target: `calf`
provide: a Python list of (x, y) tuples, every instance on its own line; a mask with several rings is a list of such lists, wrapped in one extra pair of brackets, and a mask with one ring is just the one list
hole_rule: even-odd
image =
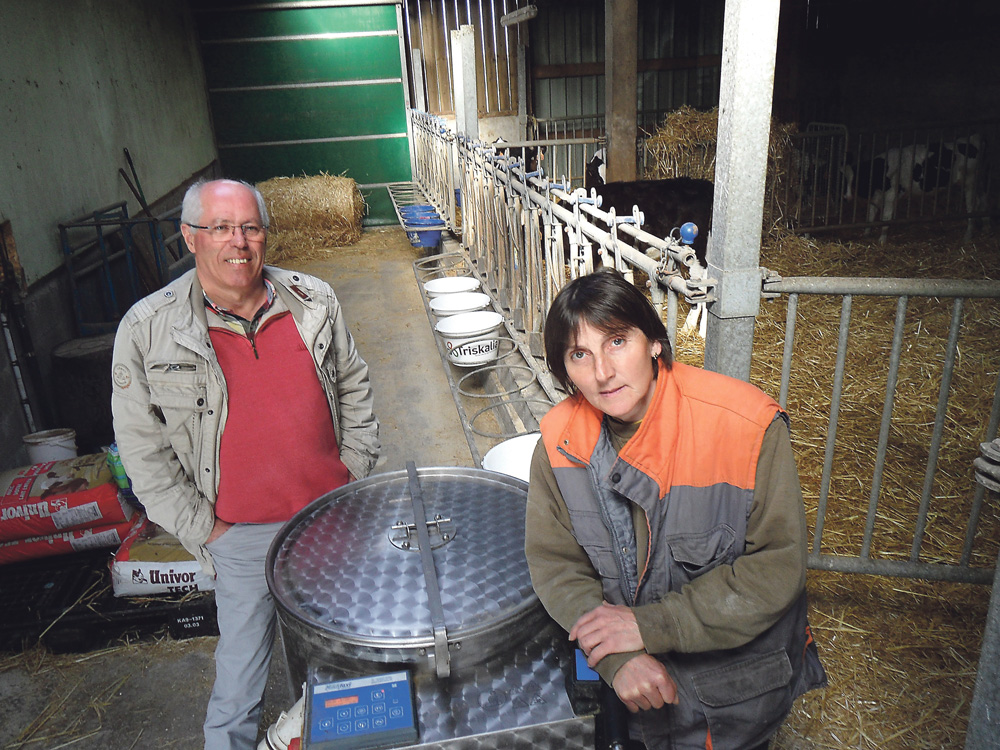
[[(602, 210), (615, 209), (617, 215), (631, 215), (633, 206), (638, 206), (645, 216), (643, 230), (657, 237), (666, 238), (685, 222), (691, 222), (698, 226), (698, 233), (691, 245), (696, 257), (696, 264), (690, 267), (690, 279), (699, 280), (707, 278), (707, 243), (711, 227), (714, 196), (714, 185), (711, 181), (684, 177), (679, 178), (628, 182), (604, 182), (604, 149), (599, 149), (588, 164), (585, 175), (585, 186), (588, 191), (593, 188), (602, 199)], [(698, 323), (699, 314), (704, 313), (704, 303), (693, 306), (683, 328), (685, 332), (692, 330)], [(706, 320), (703, 316), (699, 330), (704, 338)]]
[[(974, 134), (949, 142), (912, 145), (890, 149), (856, 165), (849, 159), (844, 168), (845, 186), (844, 198), (849, 201), (856, 196), (868, 199), (868, 222), (889, 221), (894, 218), (900, 197), (919, 197), (942, 188), (958, 187), (962, 192), (965, 211), (971, 214), (984, 207), (979, 182), (979, 166), (983, 159), (983, 139), (979, 134)], [(974, 221), (969, 217), (965, 238), (970, 240), (974, 227)], [(885, 245), (889, 226), (883, 225), (880, 240)]]
[(498, 138), (494, 141), (494, 145), (498, 153), (506, 158), (516, 158), (523, 165), (525, 173), (530, 173), (537, 172), (545, 158), (546, 146), (512, 146), (506, 142), (502, 138)]

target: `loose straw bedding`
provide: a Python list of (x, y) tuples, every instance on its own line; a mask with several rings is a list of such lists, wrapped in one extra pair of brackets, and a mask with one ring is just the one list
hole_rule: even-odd
[[(807, 748), (963, 748), (990, 588), (985, 586), (809, 571), (810, 619), (831, 686), (802, 698), (776, 739), (775, 750)], [(781, 229), (784, 212), (775, 199), (794, 164), (787, 135), (795, 129), (775, 124), (769, 150), (761, 265), (783, 276), (866, 276), (912, 278), (998, 278), (997, 238), (986, 232), (959, 246), (964, 223), (892, 229), (885, 247), (858, 231), (848, 237), (807, 239)], [(871, 552), (873, 559), (909, 560), (927, 469), (952, 311), (952, 301), (913, 297), (908, 302), (903, 346)], [(920, 561), (959, 564), (976, 487), (971, 466), (985, 433), (1000, 368), (1000, 301), (968, 299), (964, 303), (957, 356)], [(872, 486), (897, 299), (853, 296), (845, 376), (821, 553), (859, 555)], [(792, 421), (792, 439), (803, 487), (810, 541), (816, 521), (831, 404), (842, 296), (800, 294), (787, 407)], [(671, 114), (649, 141), (648, 179), (688, 176), (714, 180), (716, 113), (682, 110)], [(757, 318), (750, 380), (775, 397), (779, 394), (788, 297), (763, 301)], [(996, 494), (986, 496), (969, 564), (992, 569), (1000, 547), (1000, 513)], [(705, 344), (696, 334), (678, 331), (675, 354), (679, 361), (703, 365)]]

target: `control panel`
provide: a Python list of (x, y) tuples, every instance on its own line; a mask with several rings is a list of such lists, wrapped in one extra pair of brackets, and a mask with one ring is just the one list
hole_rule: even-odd
[(393, 747), (415, 743), (418, 735), (414, 706), (413, 687), (409, 672), (401, 671), (387, 674), (329, 682), (318, 680), (314, 674), (307, 682), (307, 693), (304, 729), (304, 750), (364, 750)]

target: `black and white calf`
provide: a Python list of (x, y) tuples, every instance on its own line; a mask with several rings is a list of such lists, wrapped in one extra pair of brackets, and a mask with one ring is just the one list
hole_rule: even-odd
[[(691, 222), (697, 226), (698, 233), (691, 245), (696, 257), (696, 263), (688, 270), (691, 280), (704, 280), (707, 276), (707, 243), (711, 227), (715, 185), (710, 181), (684, 177), (669, 179), (605, 183), (605, 150), (600, 148), (588, 164), (585, 174), (585, 187), (588, 192), (593, 188), (602, 199), (602, 211), (614, 207), (617, 215), (630, 215), (634, 206), (638, 206), (645, 218), (643, 230), (657, 237), (668, 237), (683, 224)], [(707, 321), (703, 302), (693, 307), (682, 329), (686, 332), (698, 327), (703, 338)]]
[(497, 138), (493, 143), (498, 153), (506, 158), (513, 158), (518, 160), (526, 173), (538, 172), (545, 158), (546, 146), (518, 146), (509, 144), (501, 138)]
[[(888, 149), (866, 161), (855, 163), (849, 158), (844, 168), (845, 187), (844, 200), (852, 200), (855, 196), (868, 199), (867, 221), (890, 221), (895, 217), (900, 200), (918, 198), (940, 189), (958, 188), (964, 200), (964, 208), (967, 213), (974, 213), (984, 208), (984, 199), (980, 184), (980, 166), (983, 162), (984, 142), (980, 135), (975, 134), (952, 141), (910, 145)], [(969, 218), (965, 239), (970, 239), (974, 228), (974, 220)], [(880, 241), (883, 245), (887, 239), (888, 226), (883, 224)]]

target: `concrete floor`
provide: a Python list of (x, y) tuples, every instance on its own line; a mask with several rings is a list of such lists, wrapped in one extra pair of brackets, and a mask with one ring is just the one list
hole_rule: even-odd
[[(142, 748), (200, 748), (201, 724), (214, 677), (213, 652), (217, 638), (203, 637), (182, 641), (162, 640), (115, 647), (87, 654), (53, 656), (40, 649), (26, 654), (0, 657), (0, 748), (99, 750), (130, 750)], [(408, 460), (419, 466), (475, 466), (440, 355), (425, 310), (413, 265), (421, 256), (398, 228), (367, 230), (359, 244), (332, 252), (327, 259), (289, 265), (328, 280), (337, 292), (360, 353), (370, 366), (383, 448), (375, 472), (402, 470)], [(293, 701), (282, 659), (275, 659), (265, 705), (264, 728)]]

